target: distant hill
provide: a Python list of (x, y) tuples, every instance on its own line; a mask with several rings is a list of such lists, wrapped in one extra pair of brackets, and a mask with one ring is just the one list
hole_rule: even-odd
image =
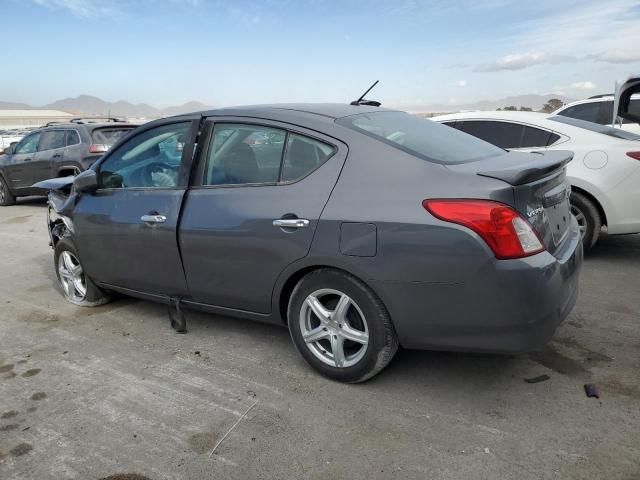
[(74, 98), (68, 98), (56, 101), (47, 105), (35, 107), (23, 103), (7, 102), (0, 101), (0, 109), (35, 109), (58, 110), (64, 111), (79, 115), (105, 115), (133, 117), (157, 117), (168, 116), (202, 110), (212, 109), (212, 107), (196, 101), (192, 101), (179, 106), (174, 106), (160, 109), (144, 103), (136, 104), (125, 101), (109, 102), (93, 96), (85, 95), (81, 95)]
[(412, 111), (417, 113), (470, 111), (483, 110), (495, 110), (498, 108), (503, 108), (508, 106), (525, 107), (531, 108), (535, 111), (541, 109), (543, 105), (553, 98), (561, 99), (565, 104), (576, 100), (562, 95), (552, 94), (543, 95), (527, 94), (528, 95), (512, 96), (494, 100), (484, 100), (473, 103), (465, 104), (450, 103), (419, 105), (409, 108)]

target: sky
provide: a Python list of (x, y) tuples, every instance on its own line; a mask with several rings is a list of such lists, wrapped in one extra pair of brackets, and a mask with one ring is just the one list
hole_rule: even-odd
[(394, 0), (261, 0), (0, 0), (3, 45), (0, 81), (0, 100), (42, 105), (66, 97), (88, 94), (110, 101), (123, 100), (163, 107), (197, 100), (212, 106), (259, 103), (348, 101), (356, 98), (376, 79), (381, 81), (369, 97), (382, 101), (384, 105), (409, 108), (432, 103), (457, 104), (512, 95), (557, 93), (577, 98), (613, 91), (614, 83), (640, 71), (640, 0)]

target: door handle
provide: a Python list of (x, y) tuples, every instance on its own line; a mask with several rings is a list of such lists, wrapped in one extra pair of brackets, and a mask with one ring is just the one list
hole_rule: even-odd
[(162, 215), (144, 215), (140, 218), (144, 223), (155, 224), (163, 223), (167, 220), (166, 216)]
[(51, 157), (54, 158), (62, 158), (62, 154), (55, 154)]
[(309, 226), (310, 222), (306, 219), (299, 219), (278, 219), (273, 221), (273, 226), (283, 228), (304, 228)]
[(31, 158), (26, 158), (22, 161), (27, 162), (29, 162), (33, 159)]

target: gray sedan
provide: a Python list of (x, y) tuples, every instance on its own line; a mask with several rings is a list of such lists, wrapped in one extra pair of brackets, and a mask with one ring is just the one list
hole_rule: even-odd
[(375, 375), (391, 361), (398, 347), (513, 353), (537, 348), (547, 343), (576, 301), (582, 252), (578, 225), (570, 213), (565, 167), (572, 153), (513, 154), (451, 128), (401, 112), (363, 105), (279, 105), (222, 109), (162, 119), (145, 125), (120, 142), (89, 170), (72, 179), (58, 179), (50, 196), (50, 230), (57, 275), (66, 299), (79, 306), (99, 306), (117, 292), (167, 304), (175, 330), (186, 331), (184, 309), (193, 308), (219, 314), (287, 325), (298, 352), (318, 371), (341, 382), (361, 382)]

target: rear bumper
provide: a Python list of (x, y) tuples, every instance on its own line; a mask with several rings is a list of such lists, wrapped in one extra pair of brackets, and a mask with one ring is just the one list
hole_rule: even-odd
[(401, 343), (405, 348), (500, 353), (519, 353), (536, 349), (544, 345), (551, 339), (560, 323), (569, 315), (577, 300), (579, 285), (579, 274), (583, 260), (582, 241), (574, 218), (569, 235), (560, 251), (553, 255), (546, 251), (525, 259), (493, 261), (481, 270), (469, 273), (457, 283), (381, 283), (375, 286), (382, 290)]

